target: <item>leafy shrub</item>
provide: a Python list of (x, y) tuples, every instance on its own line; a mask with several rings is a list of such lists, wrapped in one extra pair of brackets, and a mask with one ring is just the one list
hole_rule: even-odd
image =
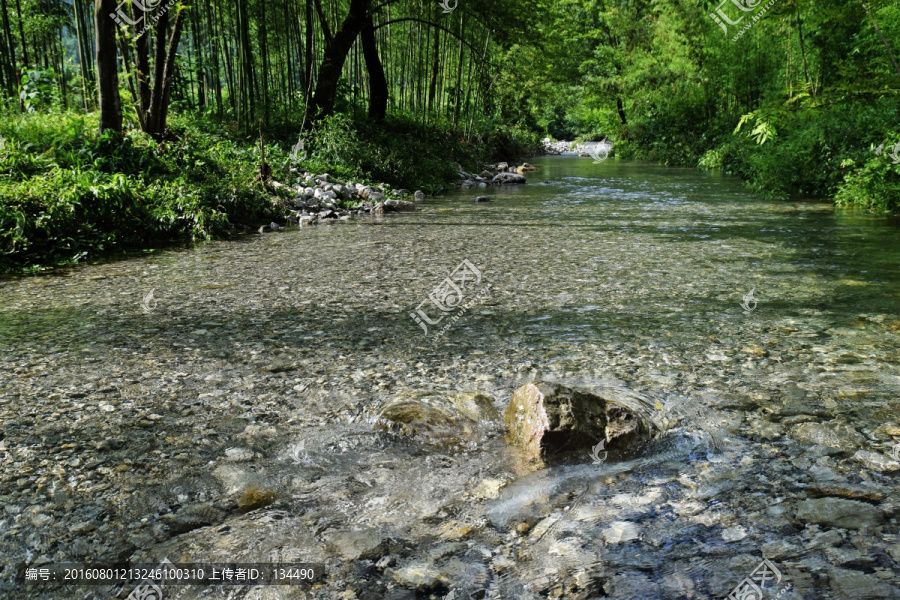
[(842, 166), (849, 168), (835, 196), (835, 200), (838, 205), (856, 205), (867, 209), (881, 212), (896, 211), (900, 210), (900, 165), (896, 162), (891, 152), (894, 147), (900, 150), (900, 135), (894, 134), (890, 140), (882, 145), (880, 153), (873, 148), (871, 156), (862, 166), (856, 168), (856, 163), (851, 160), (846, 160)]

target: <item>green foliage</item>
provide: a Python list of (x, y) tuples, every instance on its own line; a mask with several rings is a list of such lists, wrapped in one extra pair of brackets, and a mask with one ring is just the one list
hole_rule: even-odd
[(871, 156), (858, 168), (854, 160), (846, 160), (843, 166), (847, 168), (843, 183), (835, 197), (837, 205), (854, 205), (878, 212), (895, 212), (900, 210), (900, 135), (894, 133), (881, 147), (878, 153), (872, 148)]
[(22, 75), (19, 90), (19, 100), (28, 112), (35, 112), (40, 109), (50, 107), (56, 95), (56, 73), (51, 69), (42, 69), (37, 67)]
[(119, 250), (178, 242), (194, 242), (228, 234), (236, 225), (251, 224), (279, 211), (279, 205), (262, 186), (252, 184), (259, 152), (238, 145), (214, 132), (205, 131), (183, 119), (176, 119), (176, 142), (159, 144), (137, 130), (121, 136), (107, 132), (100, 136), (90, 134), (97, 128), (94, 119), (68, 114), (31, 115), (0, 125), (0, 134), (6, 142), (0, 152), (0, 271), (33, 270), (56, 264), (67, 264)]
[[(396, 188), (419, 189), (431, 194), (447, 190), (458, 180), (458, 172), (453, 163), (459, 163), (469, 170), (480, 170), (483, 163), (502, 159), (510, 160), (534, 153), (539, 144), (538, 135), (515, 127), (497, 127), (470, 140), (448, 123), (440, 123), (424, 126), (410, 119), (394, 116), (381, 123), (353, 119), (347, 114), (336, 114), (317, 124), (315, 128), (302, 136), (308, 157), (297, 166), (314, 173), (328, 172), (339, 177), (375, 183), (385, 182)], [(289, 150), (282, 149), (280, 159), (272, 164), (290, 164)]]

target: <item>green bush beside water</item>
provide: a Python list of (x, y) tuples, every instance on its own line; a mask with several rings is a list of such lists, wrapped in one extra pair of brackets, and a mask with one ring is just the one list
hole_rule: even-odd
[[(254, 181), (260, 162), (259, 134), (246, 134), (201, 117), (180, 114), (171, 118), (172, 140), (160, 143), (132, 128), (125, 135), (97, 134), (96, 116), (67, 113), (33, 113), (2, 122), (0, 132), (0, 272), (35, 272), (49, 267), (76, 263), (121, 251), (208, 240), (283, 218), (288, 205), (275, 189)], [(282, 138), (264, 132), (266, 159), (278, 181), (295, 183), (297, 171), (328, 172), (336, 176), (435, 193), (448, 189), (458, 178), (454, 161), (473, 170), (492, 157), (509, 152), (525, 155), (539, 144), (536, 136), (512, 130), (476, 137), (477, 142), (460, 142), (459, 135), (448, 127), (423, 127), (405, 120), (393, 120), (377, 125), (337, 115), (304, 135), (307, 159), (291, 166), (290, 152), (300, 135), (285, 133)]]

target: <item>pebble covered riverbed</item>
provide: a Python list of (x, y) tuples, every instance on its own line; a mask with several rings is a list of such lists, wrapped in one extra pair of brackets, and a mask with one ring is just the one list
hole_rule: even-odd
[[(545, 156), (523, 186), (490, 190), (491, 203), (472, 204), (477, 190), (426, 200), (412, 213), (365, 217), (23, 278), (0, 280), (0, 561), (3, 565), (2, 598), (126, 598), (132, 588), (24, 586), (13, 582), (15, 566), (70, 562), (312, 562), (324, 565), (324, 578), (306, 586), (164, 587), (164, 599), (597, 598), (724, 598), (747, 579), (782, 600), (900, 598), (900, 445), (900, 265), (896, 225), (881, 217), (842, 213), (821, 202), (765, 202), (749, 194), (733, 179), (644, 164)], [(375, 418), (384, 403), (408, 392), (488, 394), (501, 414), (515, 389), (536, 377), (636, 397), (665, 431), (630, 460), (598, 460), (588, 454), (535, 470), (504, 442), (501, 422), (486, 422), (457, 440), (380, 428)], [(428, 299), (466, 259), (480, 276), (461, 291), (465, 307), (433, 326), (413, 320), (418, 306), (435, 322), (441, 312)], [(761, 581), (750, 577), (765, 558), (777, 571)]]

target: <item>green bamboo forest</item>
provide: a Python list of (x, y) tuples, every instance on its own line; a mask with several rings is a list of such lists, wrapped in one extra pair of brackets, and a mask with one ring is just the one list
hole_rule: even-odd
[(435, 193), (448, 188), (456, 178), (455, 162), (476, 172), (477, 163), (540, 153), (542, 138), (615, 142), (615, 156), (722, 171), (740, 176), (752, 190), (768, 197), (816, 196), (877, 211), (895, 211), (900, 195), (898, 168), (888, 152), (900, 139), (900, 76), (895, 49), (900, 47), (900, 7), (890, 2), (773, 2), (747, 31), (723, 21), (709, 2), (510, 1), (484, 2), (330, 1), (147, 2), (3, 0), (0, 66), (2, 161), (0, 165), (0, 247), (5, 269), (38, 268), (132, 246), (215, 237), (254, 220), (272, 199), (264, 181), (253, 180), (265, 149), (267, 162), (281, 178), (291, 149), (303, 139), (308, 170), (320, 170)]

